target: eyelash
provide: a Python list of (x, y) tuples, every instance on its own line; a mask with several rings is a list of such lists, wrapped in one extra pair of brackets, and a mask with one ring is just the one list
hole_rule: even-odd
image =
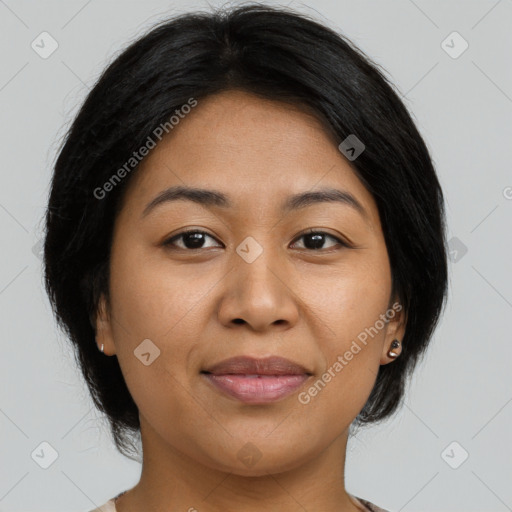
[[(188, 249), (190, 248), (175, 247), (174, 241), (177, 240), (189, 234), (197, 233), (206, 235), (215, 240), (215, 237), (204, 231), (196, 229), (191, 229), (179, 233), (164, 241), (162, 245), (168, 248), (186, 251), (198, 251), (205, 248)], [(326, 232), (318, 230), (310, 229), (297, 237), (294, 241), (294, 243), (305, 236), (310, 235), (315, 235), (317, 234), (324, 235), (336, 241), (341, 247), (350, 247), (349, 244), (337, 237)], [(316, 252), (327, 252), (332, 251), (333, 248), (325, 249), (306, 249), (305, 250)]]

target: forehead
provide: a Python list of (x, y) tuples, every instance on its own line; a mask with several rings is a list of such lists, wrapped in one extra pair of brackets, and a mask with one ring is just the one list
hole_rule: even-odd
[(222, 92), (200, 100), (190, 113), (184, 116), (144, 159), (132, 179), (125, 198), (137, 210), (142, 211), (155, 194), (170, 186), (181, 185), (221, 190), (231, 197), (237, 206), (261, 210), (279, 202), (288, 195), (325, 187), (334, 187), (350, 191), (374, 217), (377, 213), (373, 198), (357, 177), (348, 161), (339, 151), (335, 137), (325, 127), (323, 123), (305, 108), (260, 98), (249, 93), (235, 90)]

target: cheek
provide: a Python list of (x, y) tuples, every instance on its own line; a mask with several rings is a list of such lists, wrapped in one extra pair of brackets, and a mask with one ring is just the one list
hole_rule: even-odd
[[(188, 363), (194, 351), (201, 325), (197, 318), (198, 305), (205, 292), (197, 283), (188, 279), (184, 283), (183, 270), (169, 265), (165, 269), (162, 261), (137, 249), (119, 244), (112, 254), (111, 265), (111, 287), (113, 320), (112, 325), (116, 353), (128, 387), (141, 412), (155, 406), (159, 396), (154, 390), (161, 390), (164, 394), (181, 387), (179, 383), (186, 382)], [(169, 399), (168, 406), (172, 408), (174, 401)]]
[(111, 278), (112, 302), (115, 307), (114, 312), (118, 320), (132, 336), (136, 336), (141, 339), (148, 338), (167, 342), (173, 339), (172, 333), (185, 329), (190, 329), (190, 325), (193, 321), (197, 306), (201, 303), (211, 286), (201, 273), (192, 275), (184, 270), (182, 266), (171, 264), (159, 250), (145, 251), (136, 247), (124, 247), (120, 242), (119, 249), (112, 255)]
[(306, 388), (300, 400), (311, 417), (323, 418), (331, 435), (335, 436), (341, 422), (345, 420), (352, 421), (365, 405), (374, 386), (379, 367), (383, 341), (386, 330), (385, 325), (379, 316), (386, 313), (389, 297), (391, 281), (386, 272), (371, 271), (368, 267), (364, 272), (345, 273), (332, 280), (330, 285), (324, 288), (324, 293), (309, 294), (311, 310), (316, 313), (309, 318), (315, 318), (316, 326), (316, 342), (323, 354), (323, 368), (309, 388)]
[[(117, 252), (113, 252), (111, 262), (111, 290), (114, 321), (112, 325), (117, 357), (128, 388), (142, 415), (151, 419), (150, 424), (166, 423), (169, 417), (180, 417), (187, 412), (182, 405), (190, 403), (187, 370), (191, 356), (197, 348), (196, 343), (201, 326), (197, 316), (199, 309), (198, 304), (206, 292), (196, 280), (185, 277), (182, 269), (164, 265), (161, 260), (120, 244)], [(143, 353), (150, 353), (145, 361)]]
[[(300, 280), (300, 293), (307, 308), (313, 312), (319, 327), (325, 335), (325, 339), (328, 345), (325, 349), (332, 355), (332, 351), (343, 352), (347, 349), (353, 339), (374, 325), (386, 311), (391, 291), (391, 275), (385, 250), (371, 249), (362, 254), (355, 255), (346, 265), (341, 265), (331, 269), (326, 274), (325, 269), (320, 269), (316, 274), (310, 273), (307, 278)], [(385, 333), (379, 321), (380, 331), (380, 337)]]

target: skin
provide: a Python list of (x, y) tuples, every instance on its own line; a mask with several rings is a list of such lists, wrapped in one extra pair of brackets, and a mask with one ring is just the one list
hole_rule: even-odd
[[(117, 512), (134, 512), (138, 510), (208, 512), (277, 510), (284, 512), (301, 510), (344, 511), (360, 510), (343, 486), (348, 428), (368, 400), (380, 365), (394, 362), (387, 353), (394, 338), (402, 340), (406, 323), (398, 312), (308, 404), (299, 403), (298, 393), (308, 388), (342, 356), (361, 332), (375, 323), (391, 304), (391, 271), (376, 204), (320, 121), (303, 109), (231, 89), (204, 99), (147, 155), (130, 182), (114, 229), (111, 258), (110, 303), (102, 298), (97, 314), (97, 341), (107, 355), (116, 355), (129, 389), (139, 409), (144, 460), (140, 482), (117, 500)], [(263, 405), (246, 404), (222, 394), (203, 380), (201, 369), (235, 355), (281, 355), (307, 367), (314, 375), (299, 391), (279, 401)], [(230, 197), (234, 207), (203, 206), (188, 200), (162, 203), (143, 217), (144, 207), (167, 187), (185, 185), (219, 190)], [(345, 203), (323, 202), (283, 214), (278, 206), (291, 194), (316, 190), (323, 186), (348, 191), (365, 207), (366, 217)], [(162, 244), (172, 236), (191, 228), (206, 232), (202, 249), (193, 249), (186, 237), (174, 240), (175, 248)], [(264, 251), (249, 264), (235, 250), (247, 236), (252, 236)], [(161, 353), (150, 365), (144, 365), (133, 353), (144, 339), (150, 339)], [(262, 457), (250, 466), (237, 456), (247, 442)], [(302, 236), (310, 227), (328, 234), (318, 249), (311, 248), (311, 238)], [(352, 244), (346, 248), (330, 236)]]

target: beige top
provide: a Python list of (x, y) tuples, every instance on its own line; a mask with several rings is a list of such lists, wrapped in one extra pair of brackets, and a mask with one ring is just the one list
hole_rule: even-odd
[[(350, 494), (348, 494), (354, 503), (356, 505), (364, 512), (389, 512), (377, 506), (368, 501), (361, 498), (356, 497)], [(95, 509), (89, 512), (116, 512), (115, 500), (127, 491), (123, 491), (100, 507)]]

